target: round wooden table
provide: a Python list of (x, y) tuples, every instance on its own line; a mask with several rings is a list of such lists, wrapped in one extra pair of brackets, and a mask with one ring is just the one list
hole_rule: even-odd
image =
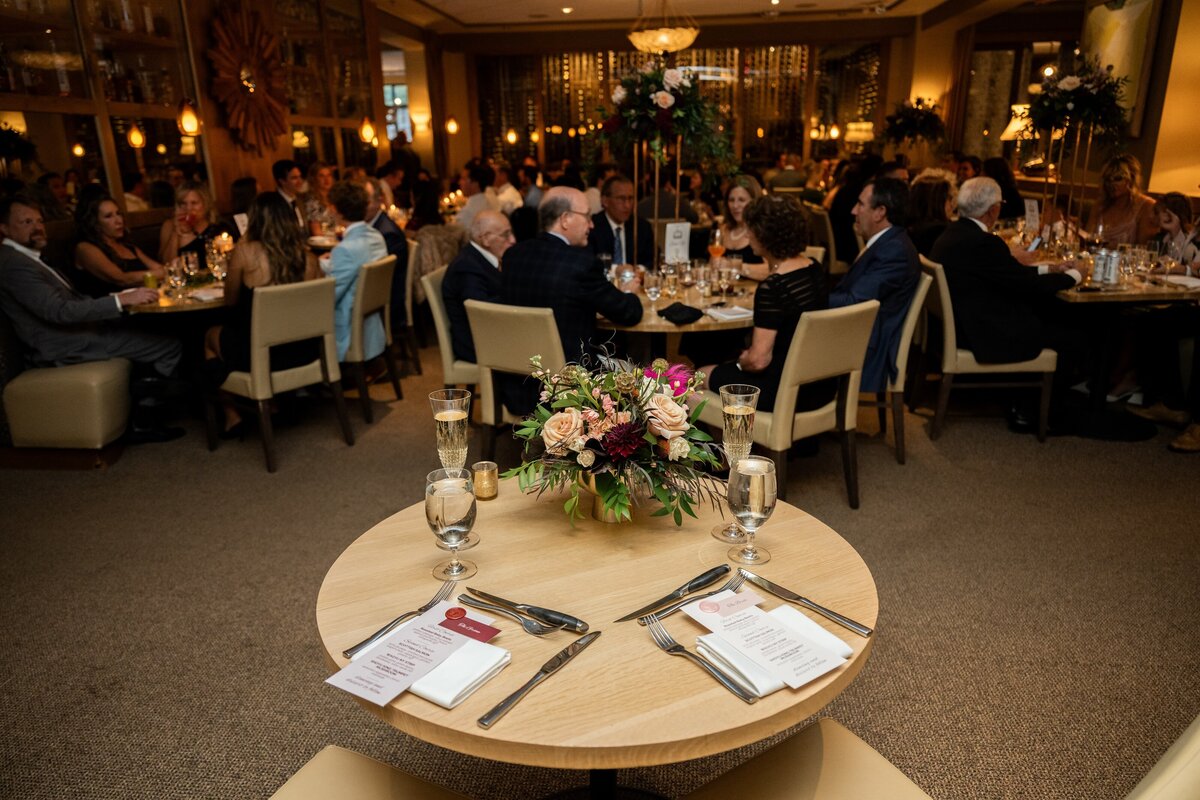
[[(706, 314), (693, 323), (678, 325), (658, 315), (657, 311), (652, 311), (650, 301), (642, 291), (638, 293), (643, 309), (642, 319), (637, 323), (629, 326), (618, 325), (603, 317), (597, 317), (597, 327), (608, 330), (617, 330), (636, 333), (666, 334), (745, 329), (753, 326), (752, 316), (726, 321), (720, 321)], [(694, 287), (681, 288), (676, 298), (668, 298), (664, 293), (654, 305), (659, 311), (677, 302), (703, 310), (708, 304), (720, 301), (720, 291), (714, 288), (711, 298), (702, 298), (698, 290)], [(728, 294), (725, 307), (739, 306), (752, 311), (757, 282), (743, 279), (738, 281)], [(741, 292), (740, 297), (734, 292)]]
[[(220, 308), (224, 306), (224, 297), (217, 297), (209, 299), (200, 299), (193, 296), (192, 292), (197, 290), (187, 290), (182, 298), (168, 296), (165, 290), (159, 290), (159, 302), (130, 306), (128, 310), (129, 314), (164, 313), (176, 313), (197, 311)], [(212, 287), (200, 287), (201, 290)]]
[[(666, 517), (649, 517), (650, 507), (636, 508), (632, 524), (612, 525), (585, 519), (572, 529), (562, 511), (562, 498), (522, 496), (513, 480), (504, 480), (497, 499), (480, 503), (476, 525), (482, 542), (466, 554), (480, 569), (466, 584), (514, 601), (554, 608), (581, 617), (603, 635), (533, 692), (488, 731), (475, 721), (534, 674), (542, 664), (577, 636), (563, 631), (539, 638), (525, 634), (515, 623), (496, 614), (501, 633), (492, 642), (512, 651), (512, 663), (452, 711), (405, 692), (384, 708), (359, 700), (369, 711), (408, 734), (452, 750), (499, 761), (555, 768), (606, 770), (667, 764), (722, 752), (768, 738), (812, 716), (844, 690), (864, 666), (872, 641), (808, 614), (855, 649), (847, 664), (797, 690), (783, 689), (748, 706), (691, 663), (661, 652), (637, 622), (610, 622), (663, 595), (707, 569), (725, 563), (728, 547), (709, 536), (719, 514), (706, 506), (679, 529)], [(419, 607), (439, 589), (430, 571), (446, 554), (435, 546), (420, 502), (384, 520), (354, 541), (335, 561), (323, 581), (316, 604), (316, 620), (328, 664), (334, 671), (349, 663), (340, 653), (403, 611)], [(878, 599), (871, 573), (857, 552), (837, 532), (795, 507), (781, 501), (758, 538), (774, 557), (756, 572), (873, 628), (878, 614)], [(664, 623), (677, 640), (692, 650), (703, 629), (680, 611)], [(784, 602), (756, 588), (767, 611)]]

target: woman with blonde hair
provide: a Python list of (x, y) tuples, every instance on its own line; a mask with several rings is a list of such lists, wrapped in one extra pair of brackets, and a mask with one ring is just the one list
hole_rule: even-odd
[(167, 262), (183, 253), (194, 252), (200, 259), (204, 258), (207, 244), (225, 232), (235, 239), (238, 235), (236, 229), (219, 220), (215, 203), (206, 184), (195, 182), (183, 182), (175, 192), (175, 216), (163, 222), (160, 234), (160, 260)]
[(1086, 226), (1096, 239), (1109, 246), (1120, 244), (1142, 244), (1157, 232), (1159, 226), (1154, 211), (1154, 200), (1141, 193), (1140, 184), (1142, 173), (1140, 162), (1132, 154), (1122, 154), (1108, 159), (1101, 172), (1101, 196), (1092, 207)]
[(337, 224), (336, 213), (329, 199), (329, 192), (335, 181), (332, 165), (318, 161), (310, 166), (308, 173), (308, 193), (305, 198), (305, 217), (308, 222), (310, 234), (314, 236), (327, 235)]

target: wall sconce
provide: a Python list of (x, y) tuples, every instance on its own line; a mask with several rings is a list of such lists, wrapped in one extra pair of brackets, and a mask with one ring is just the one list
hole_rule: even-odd
[(372, 122), (368, 116), (364, 116), (361, 122), (358, 130), (360, 139), (363, 143), (371, 143), (376, 137), (376, 131)]
[(414, 128), (414, 132), (426, 132), (430, 130), (431, 117), (427, 114), (421, 113), (414, 113), (410, 115)]
[(195, 137), (183, 136), (180, 141), (180, 145), (179, 154), (183, 156), (192, 156), (196, 154), (196, 141)]
[(828, 133), (829, 133), (829, 138), (835, 140), (840, 137), (841, 133), (840, 129), (836, 123), (835, 123), (830, 126)]
[(127, 142), (130, 147), (134, 149), (141, 149), (145, 147), (146, 143), (146, 136), (142, 130), (135, 121), (129, 127), (127, 133)]
[(456, 135), (459, 131), (459, 123), (452, 115), (446, 119), (445, 128), (446, 132), (450, 135)]
[(294, 130), (292, 134), (292, 147), (295, 149), (309, 149), (311, 142), (307, 134), (302, 130)]
[(160, 143), (155, 148), (156, 152), (160, 155), (166, 155), (168, 151), (166, 144)]
[(535, 144), (539, 143), (541, 138), (540, 131), (535, 130), (530, 133), (530, 141)]
[(200, 136), (202, 124), (196, 107), (191, 100), (185, 98), (179, 105), (177, 120), (177, 126), (181, 135), (192, 136)]
[(509, 145), (515, 145), (518, 141), (518, 135), (515, 129), (510, 128), (506, 133), (505, 138)]
[(85, 149), (82, 144), (76, 143), (72, 148), (71, 153), (76, 157), (82, 158), (85, 154)]
[(765, 129), (759, 126), (756, 130), (756, 137), (760, 139), (765, 138)]
[(819, 128), (814, 126), (810, 129), (809, 134), (809, 138), (813, 140), (819, 139), (821, 134)]

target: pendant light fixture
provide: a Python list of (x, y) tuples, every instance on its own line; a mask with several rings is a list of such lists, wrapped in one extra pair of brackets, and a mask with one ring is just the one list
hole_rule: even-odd
[(687, 15), (677, 13), (668, 0), (658, 0), (659, 14), (640, 14), (627, 36), (636, 49), (645, 53), (657, 54), (678, 52), (692, 45), (700, 31), (694, 19)]

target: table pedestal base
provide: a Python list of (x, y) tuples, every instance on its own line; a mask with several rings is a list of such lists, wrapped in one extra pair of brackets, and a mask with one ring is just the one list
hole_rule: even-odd
[(665, 796), (645, 791), (616, 785), (617, 771), (610, 769), (596, 769), (589, 772), (589, 785), (556, 793), (547, 797), (546, 800), (668, 800)]

